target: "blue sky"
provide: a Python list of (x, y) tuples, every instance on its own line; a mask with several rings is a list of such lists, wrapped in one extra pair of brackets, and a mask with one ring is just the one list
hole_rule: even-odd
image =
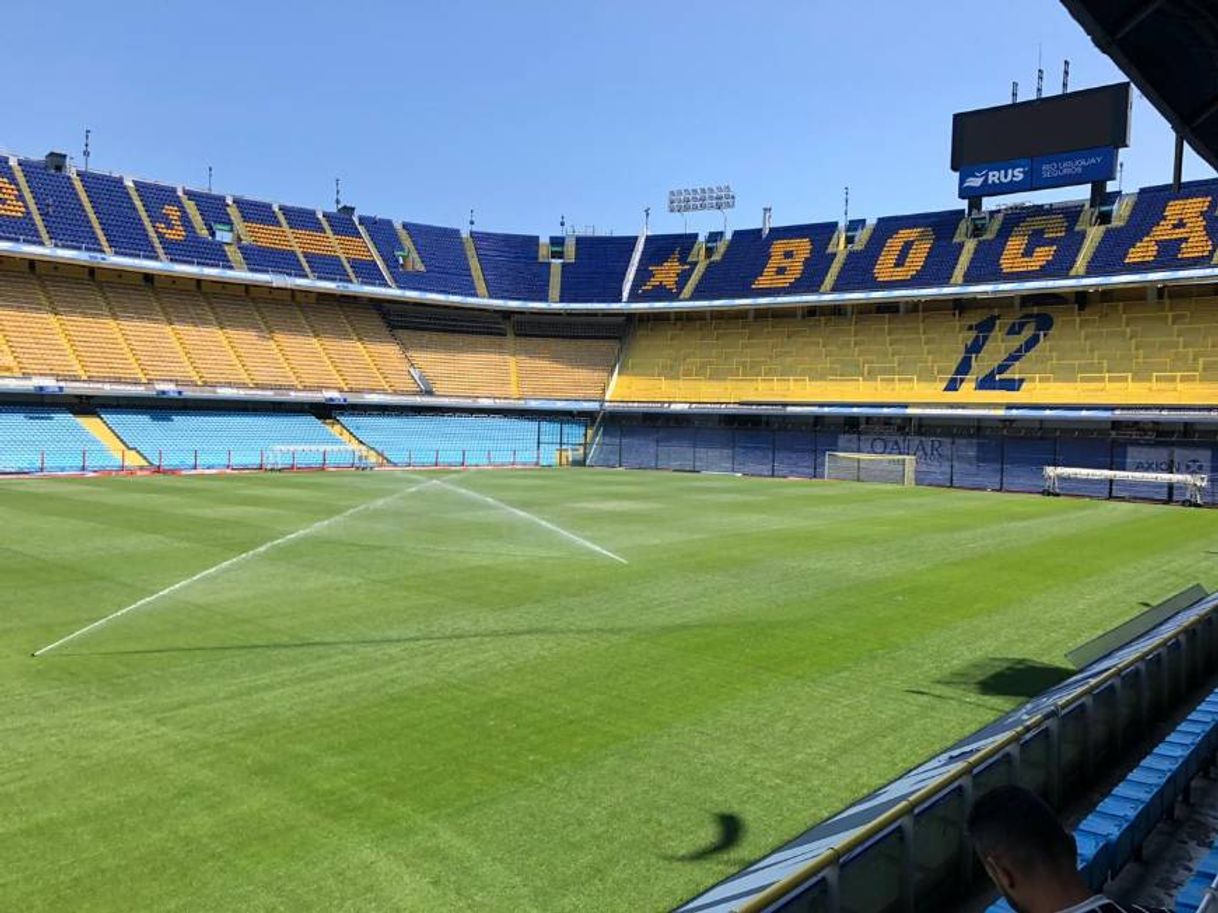
[[(58, 148), (79, 158), (85, 126), (93, 129), (93, 168), (203, 187), (210, 163), (216, 190), (310, 206), (332, 205), (334, 177), (342, 177), (344, 200), (372, 214), (465, 227), (472, 206), (479, 229), (551, 234), (564, 214), (569, 225), (633, 234), (650, 204), (653, 230), (682, 230), (682, 218), (664, 212), (668, 188), (730, 182), (739, 197), (731, 227), (757, 226), (763, 205), (773, 205), (775, 224), (830, 220), (842, 213), (842, 187), (850, 184), (852, 217), (955, 207), (955, 177), (947, 167), (952, 112), (1005, 102), (1016, 78), (1023, 98), (1032, 97), (1039, 46), (1049, 93), (1060, 90), (1062, 58), (1070, 58), (1072, 89), (1112, 82), (1121, 77), (1055, 0), (887, 0), (754, 2), (641, 0), (547, 3), (494, 0), (299, 2), (139, 0), (45, 3), (8, 0), (3, 19), (7, 72), (23, 75), (26, 85), (0, 122), (0, 148), (34, 156)], [(1133, 109), (1133, 146), (1123, 154), (1125, 189), (1170, 179), (1171, 130), (1140, 96)], [(718, 214), (690, 217), (690, 230), (721, 227)], [(1189, 151), (1186, 178), (1211, 174)]]

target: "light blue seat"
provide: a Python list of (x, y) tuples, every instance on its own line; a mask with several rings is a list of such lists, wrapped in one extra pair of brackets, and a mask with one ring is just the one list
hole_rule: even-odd
[[(217, 412), (154, 410), (106, 409), (100, 413), (126, 444), (138, 450), (153, 466), (169, 469), (259, 468), (269, 463), (272, 449), (295, 446), (341, 448), (348, 446), (315, 417), (308, 414), (221, 411)], [(323, 451), (300, 452), (295, 455), (297, 467), (318, 467), (332, 458)]]
[(84, 428), (67, 409), (56, 407), (0, 406), (0, 473), (55, 472), (78, 472), (88, 470), (118, 470), (122, 462)]
[(555, 421), (516, 416), (459, 414), (388, 414), (345, 412), (338, 417), (351, 432), (396, 465), (438, 466), (557, 465), (559, 450), (583, 446), (586, 428), (583, 421)]

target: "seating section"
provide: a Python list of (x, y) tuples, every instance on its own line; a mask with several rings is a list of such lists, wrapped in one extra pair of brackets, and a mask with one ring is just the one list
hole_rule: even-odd
[[(1189, 798), (1190, 784), (1197, 775), (1213, 766), (1218, 745), (1218, 691), (1200, 704), (1121, 781), (1074, 829), (1079, 867), (1091, 889), (1098, 892), (1130, 862), (1138, 856), (1143, 845), (1158, 823), (1173, 816), (1176, 803)], [(1212, 852), (1177, 896), (1176, 910), (1182, 913), (1195, 913), (1218, 872)], [(1011, 913), (1012, 907), (1001, 898), (989, 907), (987, 913)]]
[(533, 337), (517, 335), (515, 339), (515, 355), (521, 395), (527, 399), (598, 400), (603, 398), (607, 381), (618, 354), (619, 344), (617, 340), (603, 339), (575, 339), (548, 337)]
[(387, 414), (344, 412), (337, 417), (355, 436), (396, 465), (440, 465), (455, 466), (514, 465), (518, 464), (552, 466), (560, 463), (560, 451), (583, 448), (586, 425), (581, 421), (559, 421), (512, 416), (446, 414)]
[(53, 407), (0, 405), (0, 473), (57, 472), (72, 472), (86, 470), (118, 470), (121, 462), (66, 409)]
[(535, 301), (546, 301), (548, 297), (550, 263), (539, 261), (540, 239), (536, 236), (482, 232), (475, 231), (471, 234), (490, 297), (514, 300)]
[(203, 226), (209, 237), (216, 238), (218, 226), (227, 226), (233, 233), (233, 240), (237, 239), (233, 215), (229, 210), (227, 199), (223, 196), (208, 192), (189, 189), (184, 189), (182, 193), (184, 198), (192, 204), (203, 222)]
[[(174, 187), (84, 171), (76, 173), (102, 233), (98, 236), (71, 173), (56, 173), (39, 160), (0, 159), (0, 239), (40, 245), (39, 214), (53, 245), (123, 255), (230, 269), (243, 263), (255, 272), (470, 297), (477, 295), (465, 242), (474, 245), (490, 297), (524, 301), (548, 301), (550, 266), (534, 235), (475, 232), (466, 240), (458, 229), (342, 212), (328, 212)], [(689, 298), (702, 301), (949, 286), (957, 276), (962, 284), (1054, 278), (1071, 274), (1104, 275), (1213, 265), (1218, 235), (1218, 179), (1187, 183), (1178, 191), (1158, 185), (1121, 198), (1114, 225), (1094, 225), (1082, 202), (998, 210), (995, 234), (964, 243), (962, 209), (852, 221), (849, 234), (858, 239), (836, 269), (838, 222), (818, 223), (734, 231), (721, 258), (708, 260)], [(574, 259), (562, 267), (558, 300), (571, 303), (618, 302), (636, 238), (591, 236), (576, 238)], [(696, 271), (697, 233), (648, 235), (628, 297), (630, 301), (668, 301), (680, 298)], [(238, 232), (227, 252), (216, 225), (232, 226)], [(129, 184), (136, 191), (145, 213), (130, 199)], [(724, 233), (707, 232), (708, 246)]]
[(1218, 236), (1218, 181), (1200, 181), (1183, 185), (1178, 194), (1167, 185), (1140, 190), (1124, 225), (1113, 225), (1106, 229), (1088, 265), (1088, 274), (1106, 274), (1164, 269), (1181, 269), (1212, 265), (1215, 250), (1214, 241)]
[(102, 294), (99, 286), (90, 282), (54, 277), (38, 279), (49, 305), (48, 310), (60, 327), (86, 378), (100, 380), (144, 382), (148, 380), (137, 363), (106, 298)]
[(313, 277), (322, 280), (340, 282), (350, 282), (352, 277), (347, 271), (337, 249), (335, 241), (328, 233), (316, 211), (298, 207), (280, 206), (279, 211), (289, 229), (288, 243), (294, 243), (300, 250)]
[(35, 205), (52, 240), (58, 246), (97, 252), (104, 250), (86, 213), (80, 197), (69, 174), (49, 170), (42, 161), (22, 160), (19, 164), (24, 175)]
[(841, 271), (833, 285), (833, 291), (869, 290), (915, 286), (948, 285), (959, 258), (962, 246), (953, 240), (963, 217), (958, 209), (915, 215), (879, 218), (861, 249), (852, 251), (846, 258)]
[(564, 264), (562, 269), (561, 300), (565, 302), (603, 302), (620, 300), (625, 277), (636, 241), (635, 236), (580, 236), (575, 239), (575, 255), (572, 261)]
[(958, 313), (938, 308), (907, 314), (864, 313), (853, 316), (764, 317), (753, 320), (738, 316), (677, 320), (641, 320), (630, 340), (612, 399), (631, 401), (754, 402), (884, 402), (1096, 404), (1210, 404), (1218, 397), (1218, 308), (1211, 298), (1168, 302), (1127, 301), (1093, 305), (1084, 310), (1055, 305), (1021, 312), (983, 307)]
[(52, 310), (36, 279), (30, 274), (0, 271), (0, 334), (3, 338), (2, 348), (5, 354), (0, 370), (11, 376), (44, 376), (75, 379), (84, 378), (84, 372), (80, 362), (72, 348), (56, 314)]
[(156, 259), (158, 255), (138, 210), (122, 178), (95, 172), (78, 172), (79, 178), (112, 252), (117, 255), (147, 259)]
[[(285, 456), (290, 466), (291, 455), (287, 451), (296, 446), (308, 448), (344, 448), (349, 446), (315, 417), (307, 414), (226, 411), (214, 412), (121, 409), (113, 408), (98, 411), (102, 418), (127, 445), (137, 450), (152, 466), (168, 469), (258, 468), (278, 461), (282, 466)], [(340, 451), (333, 454), (314, 449), (295, 453), (296, 467), (321, 466), (323, 462), (346, 459)], [(274, 448), (281, 448), (278, 454), (272, 452)]]
[(471, 296), (475, 294), (474, 283), (461, 234), (457, 229), (432, 226), (418, 223), (408, 222), (402, 224), (408, 233), (422, 262), (423, 270), (407, 273), (408, 281), (403, 288)]
[(430, 382), (436, 395), (513, 398), (516, 394), (512, 379), (511, 351), (506, 335), (479, 335), (419, 330), (394, 330), (394, 334), (412, 361)]
[(980, 238), (966, 272), (966, 282), (987, 282), (1017, 279), (1034, 279), (1067, 276), (1078, 258), (1086, 234), (1077, 227), (1084, 208), (1080, 203), (1055, 206), (1029, 207), (1007, 210), (993, 238)]
[(347, 212), (325, 212), (321, 215), (329, 228), (338, 247), (347, 260), (357, 282), (369, 285), (384, 286), (388, 284), (378, 264), (374, 254), (361, 234), (353, 216)]
[[(217, 268), (232, 268), (232, 264), (222, 244), (211, 235), (202, 235), (190, 217), (183, 199), (174, 188), (165, 185), (136, 181), (134, 186), (166, 258), (171, 262)], [(232, 219), (221, 219), (223, 224), (229, 224)]]
[(235, 197), (232, 204), (240, 217), (248, 243), (240, 245), (241, 254), (248, 268), (256, 272), (264, 272), (290, 276), (309, 277), (307, 272), (294, 248), (290, 235), (279, 222), (274, 207), (268, 203)]
[(722, 259), (709, 263), (692, 297), (701, 300), (816, 293), (820, 291), (834, 258), (830, 245), (837, 233), (838, 225), (833, 222), (774, 228), (763, 238), (760, 228), (734, 231)]
[(0, 156), (0, 239), (36, 245), (41, 245), (43, 241), (29, 203), (22, 191), (11, 164), (7, 158)]
[[(399, 227), (387, 219), (361, 216), (359, 222), (365, 228), (381, 259), (389, 270), (394, 283), (398, 288), (429, 292), (473, 296), (475, 292), (473, 280), (461, 235), (457, 230), (411, 223)], [(418, 256), (420, 269), (404, 269), (399, 260), (399, 253), (408, 253), (408, 246), (400, 233), (400, 227), (406, 230)]]
[(677, 300), (694, 270), (694, 266), (688, 261), (699, 236), (695, 234), (659, 234), (647, 236), (629, 296), (630, 301), (663, 300)]
[(187, 385), (202, 383), (201, 375), (190, 360), (180, 339), (178, 330), (167, 320), (164, 310), (150, 287), (141, 284), (125, 283), (121, 284), (101, 283), (99, 287), (102, 297), (106, 300), (135, 361), (144, 377), (158, 381)]
[(403, 351), (375, 309), (351, 303), (319, 303), (261, 299), (216, 291), (204, 293), (191, 288), (154, 288), (141, 283), (101, 282), (0, 271), (0, 375), (145, 382), (408, 393), (418, 392)]

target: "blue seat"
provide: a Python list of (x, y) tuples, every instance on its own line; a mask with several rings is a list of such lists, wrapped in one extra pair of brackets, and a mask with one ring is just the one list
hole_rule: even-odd
[(1112, 870), (1112, 858), (1113, 850), (1107, 834), (1093, 832), (1089, 830), (1076, 830), (1075, 837), (1078, 853), (1078, 866), (1089, 886), (1098, 891), (1102, 888)]
[[(1162, 788), (1127, 777), (1110, 793), (1110, 798), (1118, 798), (1137, 803), (1140, 809), (1139, 821), (1150, 823), (1148, 829), (1134, 842), (1140, 844), (1148, 835), (1154, 824), (1162, 818), (1164, 812)], [(1100, 809), (1110, 800), (1106, 799), (1100, 806)]]

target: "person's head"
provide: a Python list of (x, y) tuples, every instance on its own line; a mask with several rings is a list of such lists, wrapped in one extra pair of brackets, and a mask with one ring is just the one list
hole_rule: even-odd
[(967, 827), (977, 853), (992, 880), (1013, 908), (1022, 913), (1036, 913), (1063, 909), (1087, 898), (1091, 894), (1078, 871), (1076, 844), (1072, 835), (1063, 828), (1051, 808), (1031, 791), (1017, 786), (1002, 786), (985, 794), (975, 802), (969, 815)]

